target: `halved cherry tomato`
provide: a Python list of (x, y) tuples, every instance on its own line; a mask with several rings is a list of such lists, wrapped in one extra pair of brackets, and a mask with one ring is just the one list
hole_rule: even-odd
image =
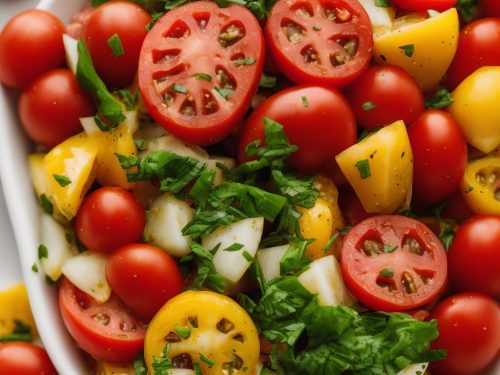
[(369, 218), (358, 224), (348, 232), (344, 240), (341, 252), (341, 262), (342, 272), (346, 285), (359, 301), (374, 310), (397, 311), (411, 309), (421, 306), (432, 300), (441, 290), (445, 284), (447, 273), (447, 263), (445, 250), (437, 237), (423, 224), (413, 219), (401, 216), (382, 215)]
[(147, 321), (151, 320), (155, 313), (170, 299), (182, 291), (183, 283), (179, 269), (174, 259), (164, 251), (157, 247), (145, 244), (137, 243), (123, 246), (112, 253), (106, 264), (106, 278), (111, 288), (142, 320)]
[(391, 0), (391, 4), (396, 7), (403, 10), (416, 11), (420, 11), (433, 10), (437, 11), (442, 12), (454, 6), (457, 0)]
[(282, 72), (291, 80), (298, 83), (316, 83), (343, 86), (353, 81), (366, 69), (371, 59), (373, 48), (373, 40), (371, 22), (364, 8), (356, 0), (331, 1), (278, 0), (273, 7), (269, 14), (265, 30), (268, 46)]
[(257, 140), (264, 141), (264, 118), (268, 117), (282, 125), (291, 144), (298, 146), (299, 150), (287, 158), (290, 165), (303, 172), (313, 173), (325, 167), (331, 163), (336, 155), (356, 142), (356, 125), (354, 116), (347, 102), (340, 92), (334, 88), (310, 85), (301, 85), (288, 88), (270, 97), (258, 106), (248, 119), (244, 125), (239, 144), (239, 156), (240, 162), (246, 160), (245, 149), (250, 142)]
[(90, 250), (102, 252), (111, 252), (121, 246), (141, 240), (146, 222), (146, 217), (144, 209), (136, 198), (131, 192), (119, 187), (104, 187), (95, 191), (86, 197), (81, 206), (77, 214), (75, 227), (77, 235), (81, 242)]
[(182, 140), (196, 144), (208, 144), (217, 142), (227, 136), (242, 118), (250, 103), (261, 76), (264, 59), (264, 45), (263, 36), (258, 21), (249, 10), (242, 6), (234, 5), (224, 8), (219, 8), (214, 1), (196, 1), (171, 10), (157, 22), (145, 39), (142, 49), (139, 65), (139, 87), (145, 104), (154, 119), (167, 130)]
[(107, 302), (100, 304), (87, 294), (81, 291), (66, 279), (63, 279), (59, 292), (59, 306), (63, 320), (68, 330), (79, 346), (97, 359), (115, 363), (124, 363), (131, 360), (142, 350), (146, 331), (144, 324), (133, 316), (124, 304), (113, 293)]
[(57, 375), (57, 372), (50, 360), (45, 349), (27, 342), (12, 342), (0, 344), (0, 375), (53, 375)]
[[(147, 12), (139, 6), (130, 2), (122, 1), (111, 1), (100, 6), (89, 16), (84, 25), (82, 38), (89, 49), (96, 71), (106, 84), (114, 88), (127, 86), (131, 84), (136, 74), (142, 43), (147, 34), (146, 26), (151, 22), (151, 18)], [(118, 50), (120, 45), (123, 51)]]
[(350, 88), (348, 98), (352, 106), (359, 125), (366, 129), (372, 129), (382, 126), (387, 125), (399, 120), (403, 120), (407, 126), (413, 123), (420, 115), (424, 109), (424, 100), (423, 95), (415, 80), (404, 70), (400, 67), (389, 65), (384, 65), (370, 68), (362, 74)]
[(17, 88), (23, 88), (41, 74), (49, 70), (64, 66), (65, 54), (62, 38), (64, 30), (64, 25), (59, 19), (50, 13), (37, 9), (32, 9), (23, 12), (12, 18), (5, 26), (0, 36), (0, 82), (10, 87)]
[(500, 43), (500, 18), (484, 18), (476, 21), (466, 26), (460, 31), (457, 51), (447, 73), (448, 81), (448, 86), (452, 89), (456, 88), (462, 81), (479, 68), (485, 66), (489, 66), (500, 65), (500, 49), (497, 47)]

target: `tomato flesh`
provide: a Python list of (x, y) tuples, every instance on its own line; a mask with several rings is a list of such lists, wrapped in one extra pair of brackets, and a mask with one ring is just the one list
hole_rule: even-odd
[(59, 289), (59, 305), (63, 320), (68, 330), (79, 346), (97, 359), (114, 363), (124, 363), (133, 359), (137, 353), (142, 351), (146, 329), (143, 323), (134, 317), (120, 300), (113, 294), (106, 303), (100, 304), (87, 294), (81, 291), (65, 278)]
[(356, 0), (345, 0), (332, 2), (316, 0), (309, 1), (297, 0), (278, 0), (269, 14), (265, 30), (268, 46), (276, 62), (284, 74), (291, 80), (297, 83), (319, 83), (343, 86), (353, 81), (366, 69), (371, 59), (373, 47), (372, 27), (367, 14), (362, 6)]
[(444, 286), (447, 275), (447, 264), (445, 251), (439, 240), (427, 227), (416, 220), (401, 216), (383, 215), (369, 218), (360, 223), (350, 230), (344, 239), (341, 254), (341, 264), (344, 281), (353, 294), (365, 305), (375, 310), (398, 311), (412, 309), (425, 304), (434, 298)]
[(221, 9), (214, 2), (198, 1), (172, 10), (159, 20), (147, 36), (142, 47), (139, 65), (139, 87), (146, 106), (155, 120), (167, 130), (182, 140), (195, 144), (209, 144), (217, 142), (227, 136), (243, 116), (259, 83), (264, 61), (264, 46), (262, 33), (258, 22), (248, 9), (235, 5)]

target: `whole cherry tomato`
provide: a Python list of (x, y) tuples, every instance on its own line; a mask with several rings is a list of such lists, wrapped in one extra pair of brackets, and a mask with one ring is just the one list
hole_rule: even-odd
[(45, 350), (45, 349), (27, 342), (11, 342), (0, 344), (0, 375), (33, 375), (37, 374), (50, 375), (57, 375), (57, 372)]

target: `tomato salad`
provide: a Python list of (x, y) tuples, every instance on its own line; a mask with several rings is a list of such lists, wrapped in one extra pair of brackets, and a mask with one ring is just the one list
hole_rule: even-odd
[[(0, 35), (0, 82), (19, 91), (19, 121), (35, 146), (28, 159), (34, 187), (41, 206), (41, 241), (33, 268), (58, 288), (61, 316), (76, 344), (86, 353), (96, 373), (195, 375), (206, 374), (480, 374), (496, 361), (500, 350), (500, 260), (497, 246), (500, 240), (500, 111), (500, 13), (496, 1), (452, 0), (401, 1), (397, 0), (220, 0), (214, 1), (94, 0), (67, 25), (43, 10), (27, 10), (11, 19)], [(0, 343), (0, 367), (25, 368), (8, 353), (28, 349)]]

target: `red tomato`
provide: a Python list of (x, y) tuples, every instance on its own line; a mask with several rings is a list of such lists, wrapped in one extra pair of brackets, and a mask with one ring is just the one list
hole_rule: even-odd
[(356, 79), (367, 68), (372, 56), (373, 46), (373, 40), (371, 22), (364, 8), (355, 0), (344, 0), (340, 2), (326, 2), (318, 0), (305, 1), (301, 0), (278, 0), (270, 11), (265, 28), (266, 40), (269, 48), (282, 72), (291, 80), (297, 83), (312, 83), (333, 85), (338, 87), (346, 85)]
[(367, 213), (358, 197), (354, 191), (350, 186), (340, 186), (339, 189), (339, 198), (338, 202), (343, 216), (347, 225), (351, 226), (355, 226), (360, 222), (370, 217), (374, 216), (374, 214)]
[(414, 122), (424, 110), (424, 100), (423, 95), (415, 81), (406, 71), (396, 66), (385, 65), (368, 69), (351, 87), (347, 96), (356, 116), (359, 125), (369, 130), (385, 125), (390, 124), (398, 120), (403, 120), (407, 126)]
[(9, 343), (0, 344), (0, 375), (41, 375), (57, 375), (57, 371), (52, 364), (49, 357), (44, 349), (31, 343), (21, 342), (11, 342)]
[(139, 241), (142, 237), (146, 221), (145, 211), (137, 199), (131, 192), (119, 187), (104, 187), (95, 191), (86, 197), (81, 206), (77, 214), (75, 228), (79, 240), (90, 250), (104, 252), (111, 252), (121, 246), (131, 243)]
[(356, 298), (365, 305), (374, 310), (397, 311), (412, 309), (425, 304), (432, 300), (442, 289), (445, 284), (447, 273), (446, 253), (439, 239), (423, 224), (413, 219), (401, 216), (383, 215), (366, 219), (351, 229), (345, 237), (341, 251), (341, 265), (343, 277), (347, 286)]
[(500, 2), (497, 0), (480, 0), (480, 6), (482, 11), (485, 16), (490, 17), (500, 17)]
[(458, 187), (448, 198), (441, 214), (442, 218), (449, 218), (454, 220), (458, 223), (462, 223), (466, 220), (470, 218), (475, 214), (467, 205), (459, 188)]
[(115, 363), (125, 363), (132, 360), (143, 348), (144, 338), (146, 330), (145, 324), (136, 319), (122, 302), (113, 293), (106, 303), (98, 303), (90, 296), (80, 290), (64, 277), (59, 292), (59, 306), (63, 320), (69, 332), (81, 348), (99, 360)]
[(282, 124), (291, 144), (298, 146), (299, 150), (288, 158), (289, 165), (304, 172), (315, 172), (329, 165), (336, 155), (356, 142), (356, 125), (354, 116), (347, 102), (340, 92), (333, 88), (309, 85), (302, 85), (286, 89), (270, 97), (258, 106), (245, 123), (242, 132), (239, 145), (239, 161), (245, 161), (245, 148), (250, 142), (260, 139), (263, 143), (265, 139), (264, 132), (264, 118), (267, 117)]
[(66, 27), (66, 33), (74, 39), (80, 39), (82, 35), (83, 30), (83, 26), (92, 13), (96, 9), (89, 5), (83, 8), (72, 16), (71, 20)]
[[(131, 84), (136, 74), (141, 46), (147, 34), (146, 26), (151, 22), (151, 18), (147, 12), (139, 6), (130, 2), (120, 1), (112, 1), (99, 6), (88, 18), (83, 28), (83, 39), (90, 52), (96, 71), (106, 84), (114, 88), (127, 86)], [(113, 40), (119, 40), (123, 48), (123, 54), (115, 54), (110, 45), (112, 45), (110, 38), (116, 38)]]
[(458, 187), (467, 165), (468, 155), (467, 144), (459, 126), (453, 118), (446, 112), (439, 110), (428, 110), (407, 130), (413, 153), (414, 166), (413, 189), (414, 197), (420, 202), (427, 204), (437, 203), (451, 194)]
[(460, 32), (457, 52), (448, 71), (448, 85), (452, 90), (457, 86), (467, 77), (480, 67), (500, 65), (500, 48), (497, 47), (500, 45), (500, 18), (484, 18), (476, 21), (464, 27)]
[(484, 370), (496, 359), (500, 349), (500, 309), (498, 303), (492, 298), (476, 293), (463, 293), (449, 297), (438, 305), (432, 314), (432, 318), (437, 319), (438, 330), (440, 334), (439, 338), (431, 343), (431, 349), (447, 349), (449, 355), (444, 359), (431, 363), (430, 371), (434, 375), (474, 375), (479, 374)]
[(17, 88), (23, 88), (41, 74), (52, 69), (64, 66), (65, 62), (65, 52), (62, 40), (62, 35), (64, 31), (64, 26), (60, 20), (53, 15), (43, 10), (33, 9), (22, 12), (11, 19), (5, 26), (0, 36), (0, 82), (10, 87)]
[(228, 135), (243, 117), (257, 88), (261, 76), (264, 59), (264, 40), (259, 23), (248, 9), (239, 5), (231, 5), (221, 10), (214, 1), (196, 1), (171, 10), (157, 22), (144, 41), (139, 64), (138, 83), (145, 104), (154, 119), (167, 130), (184, 141), (196, 144), (210, 144), (219, 141)]
[(174, 259), (158, 247), (138, 243), (124, 246), (115, 251), (108, 260), (106, 267), (106, 278), (113, 291), (144, 321), (150, 321), (158, 310), (171, 298), (182, 292), (183, 284), (182, 277)]
[(456, 236), (448, 253), (448, 263), (450, 278), (453, 286), (459, 291), (476, 292), (487, 294), (495, 298), (500, 298), (500, 253), (499, 249), (500, 239), (500, 216), (496, 215), (477, 215), (464, 223), (457, 231)]
[(394, 6), (402, 10), (417, 11), (435, 10), (441, 12), (442, 12), (454, 6), (457, 0), (391, 0), (390, 3)]
[(95, 111), (90, 97), (81, 89), (72, 72), (66, 69), (56, 69), (45, 73), (39, 77), (24, 90), (19, 100), (19, 115), (24, 129), (30, 138), (35, 142), (51, 148), (73, 135), (83, 131), (79, 118), (93, 115)]

